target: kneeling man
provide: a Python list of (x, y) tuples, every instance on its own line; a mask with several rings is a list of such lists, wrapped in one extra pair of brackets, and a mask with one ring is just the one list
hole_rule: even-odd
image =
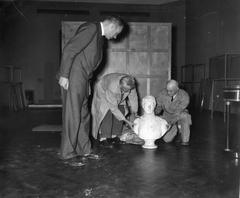
[(174, 80), (169, 80), (167, 83), (166, 88), (161, 91), (159, 95), (156, 99), (157, 103), (156, 112), (158, 115), (162, 110), (163, 112), (163, 116), (162, 116), (168, 123), (172, 125), (168, 132), (164, 135), (163, 140), (166, 142), (171, 142), (177, 134), (178, 130), (178, 128), (181, 136), (181, 144), (184, 145), (188, 145), (189, 143), (190, 134), (191, 116), (186, 109), (190, 101), (189, 96), (187, 92), (181, 89), (179, 89), (178, 82)]

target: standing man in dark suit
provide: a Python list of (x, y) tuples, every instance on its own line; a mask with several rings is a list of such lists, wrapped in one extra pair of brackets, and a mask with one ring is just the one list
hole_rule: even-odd
[(103, 22), (97, 23), (85, 23), (80, 26), (73, 37), (68, 42), (64, 48), (63, 51), (60, 69), (59, 85), (61, 86), (63, 106), (63, 127), (60, 151), (61, 159), (69, 159), (78, 156), (96, 156), (91, 153), (91, 143), (89, 138), (90, 122), (90, 111), (88, 108), (89, 86), (89, 80), (91, 79), (93, 71), (98, 67), (102, 59), (103, 43), (103, 35), (107, 39), (115, 39), (122, 30), (123, 28), (123, 22), (117, 17), (108, 17)]

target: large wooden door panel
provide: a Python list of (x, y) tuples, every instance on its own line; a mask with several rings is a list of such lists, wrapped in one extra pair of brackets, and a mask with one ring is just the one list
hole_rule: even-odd
[(148, 28), (147, 26), (142, 24), (133, 23), (131, 24), (130, 25), (129, 44), (129, 49), (138, 50), (138, 49), (143, 50), (147, 50), (148, 46)]
[(166, 25), (162, 24), (161, 26), (157, 23), (151, 25), (151, 37), (150, 35), (151, 41), (151, 47), (154, 49), (162, 49), (169, 50), (171, 43), (171, 37), (168, 36), (171, 35), (171, 30), (169, 25)]
[(161, 90), (165, 87), (166, 83), (167, 79), (168, 81), (168, 76), (166, 75), (161, 75), (160, 77), (156, 78), (151, 78), (150, 81), (150, 91), (149, 91), (151, 95), (156, 96), (158, 96)]
[(138, 94), (140, 98), (142, 98), (147, 95), (147, 90), (148, 90), (147, 86), (148, 86), (147, 78), (142, 78), (136, 77), (137, 84)]
[(157, 52), (153, 52), (152, 55), (152, 64), (150, 68), (150, 74), (155, 75), (162, 75), (163, 73), (163, 72), (168, 76), (170, 75), (167, 73), (171, 72), (169, 70), (169, 54), (166, 52), (161, 53)]
[(129, 64), (127, 70), (129, 73), (134, 75), (135, 76), (141, 74), (145, 75), (149, 73), (148, 69), (149, 67), (149, 58), (148, 53), (144, 52), (130, 52), (129, 55)]
[(107, 54), (106, 63), (106, 65), (109, 65), (109, 67), (104, 67), (103, 72), (104, 74), (109, 73), (125, 73), (126, 71), (126, 52), (117, 52), (113, 51), (113, 52)]

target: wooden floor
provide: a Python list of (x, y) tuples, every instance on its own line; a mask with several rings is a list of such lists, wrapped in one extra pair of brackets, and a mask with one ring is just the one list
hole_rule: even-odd
[[(223, 151), (225, 147), (225, 127), (222, 115), (217, 113), (211, 121), (209, 112), (195, 112), (193, 115), (193, 124), (191, 128), (191, 143), (189, 147), (181, 146), (176, 143), (166, 144), (158, 140), (159, 147), (155, 150), (145, 150), (136, 145), (125, 145), (115, 144), (113, 148), (104, 148), (94, 143), (94, 150), (99, 153), (101, 157), (99, 160), (87, 159), (84, 161), (85, 165), (80, 167), (76, 166), (72, 166), (58, 158), (58, 150), (60, 142), (60, 132), (32, 132), (31, 129), (36, 126), (42, 124), (57, 124), (61, 123), (61, 112), (58, 110), (32, 110), (28, 111), (15, 113), (4, 113), (0, 118), (0, 198), (6, 198), (36, 197), (45, 198), (85, 197), (122, 198), (235, 198), (239, 198), (239, 162), (227, 153)], [(231, 130), (240, 134), (240, 119), (236, 116), (231, 116)]]

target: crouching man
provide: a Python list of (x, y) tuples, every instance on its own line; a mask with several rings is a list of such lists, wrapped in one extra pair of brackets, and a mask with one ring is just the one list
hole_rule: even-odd
[(179, 89), (178, 82), (174, 80), (169, 80), (167, 83), (166, 88), (161, 91), (159, 95), (156, 99), (157, 103), (156, 112), (158, 114), (163, 113), (162, 116), (168, 123), (172, 125), (171, 127), (163, 137), (164, 142), (171, 142), (178, 133), (178, 129), (179, 130), (180, 136), (180, 141), (182, 145), (189, 145), (190, 134), (191, 116), (188, 112), (187, 107), (190, 101), (189, 96), (187, 92), (181, 89)]
[(92, 105), (92, 116), (93, 120), (92, 131), (92, 135), (96, 140), (99, 135), (100, 142), (104, 145), (108, 146), (110, 142), (107, 140), (118, 137), (122, 134), (122, 129), (124, 121), (131, 129), (133, 127), (133, 123), (131, 122), (125, 117), (128, 113), (128, 106), (130, 109), (132, 114), (137, 114), (138, 108), (138, 99), (136, 89), (135, 79), (131, 76), (126, 74), (118, 73), (111, 73), (102, 77), (96, 84), (94, 89), (94, 93)]

